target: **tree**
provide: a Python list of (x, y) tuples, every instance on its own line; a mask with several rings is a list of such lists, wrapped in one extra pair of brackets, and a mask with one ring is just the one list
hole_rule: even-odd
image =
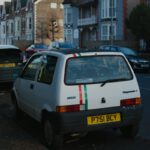
[(138, 40), (142, 39), (146, 42), (147, 48), (150, 48), (150, 7), (146, 6), (148, 5), (141, 4), (137, 6), (132, 10), (132, 11), (127, 20), (127, 26), (137, 38)]
[(50, 26), (49, 24), (50, 30), (48, 31), (50, 31), (52, 39), (52, 41), (55, 41), (55, 34), (59, 32), (57, 20), (53, 19), (50, 20)]
[(52, 10), (51, 15), (48, 19), (47, 21), (49, 22), (47, 22), (49, 27), (48, 30), (48, 36), (50, 37), (51, 41), (54, 41), (58, 39), (58, 34), (60, 37), (61, 32), (61, 28), (59, 24), (59, 18), (60, 20), (59, 12), (57, 11), (53, 11)]

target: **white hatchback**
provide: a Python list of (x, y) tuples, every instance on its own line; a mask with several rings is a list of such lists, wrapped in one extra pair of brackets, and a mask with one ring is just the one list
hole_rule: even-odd
[(100, 52), (96, 51), (64, 50), (59, 51), (51, 50), (53, 51), (40, 52), (33, 55), (28, 61), (20, 77), (15, 81), (12, 92), (12, 100), (17, 116), (22, 112), (26, 113), (37, 121), (42, 123), (44, 131), (44, 135), (47, 146), (54, 149), (60, 147), (63, 135), (67, 134), (80, 133), (101, 129), (107, 127), (120, 129), (124, 136), (133, 137), (137, 135), (142, 114), (142, 109), (141, 98), (138, 84), (134, 73), (130, 65), (124, 55), (120, 53), (110, 52)]

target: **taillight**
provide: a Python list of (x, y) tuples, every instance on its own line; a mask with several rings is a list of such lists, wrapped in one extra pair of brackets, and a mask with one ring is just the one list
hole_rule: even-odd
[(56, 112), (79, 112), (80, 110), (84, 110), (84, 109), (83, 105), (70, 105), (68, 106), (57, 106), (56, 108)]
[(133, 99), (129, 99), (121, 100), (120, 103), (121, 106), (131, 106), (140, 105), (141, 103), (141, 98), (131, 98)]

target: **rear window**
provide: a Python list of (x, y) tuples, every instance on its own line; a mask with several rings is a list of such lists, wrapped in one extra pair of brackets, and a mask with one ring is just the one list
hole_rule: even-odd
[(1, 61), (5, 61), (8, 60), (6, 61), (11, 62), (14, 61), (12, 62), (21, 61), (21, 51), (18, 49), (0, 49), (0, 61), (3, 62)]
[(81, 84), (100, 83), (110, 81), (122, 81), (131, 80), (132, 78), (133, 77), (128, 65), (123, 56), (105, 56), (104, 55), (102, 56), (82, 57), (72, 58), (67, 61), (66, 71), (65, 78), (65, 83), (70, 85), (71, 84)]

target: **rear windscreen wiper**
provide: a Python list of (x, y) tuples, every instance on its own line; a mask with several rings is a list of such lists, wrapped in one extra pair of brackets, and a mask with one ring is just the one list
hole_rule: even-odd
[(106, 83), (115, 82), (130, 80), (126, 78), (121, 78), (119, 79), (110, 79), (106, 80), (101, 83), (101, 87), (103, 87)]

